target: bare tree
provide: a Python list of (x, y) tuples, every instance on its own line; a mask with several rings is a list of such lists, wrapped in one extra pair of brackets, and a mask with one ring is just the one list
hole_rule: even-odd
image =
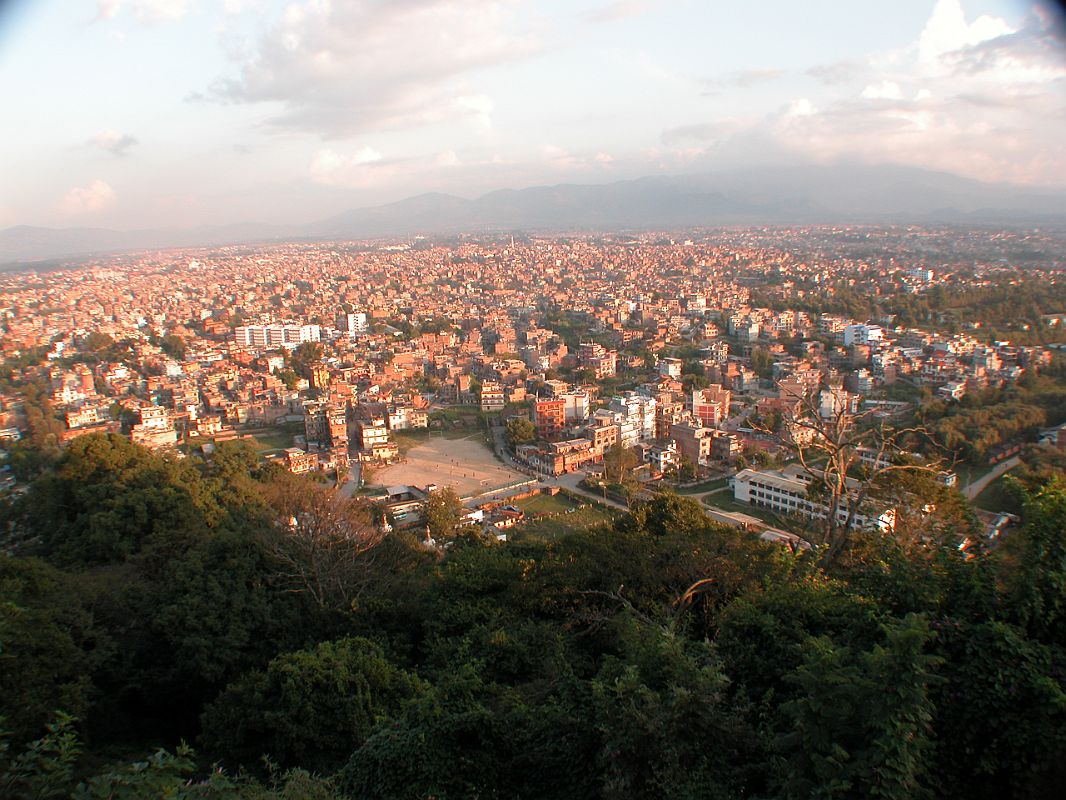
[(374, 519), (368, 503), (345, 497), (336, 490), (304, 479), (286, 477), (272, 484), (264, 493), (273, 513), (273, 526), (267, 534), (269, 551), (279, 565), (279, 573), (289, 585), (289, 591), (308, 594), (318, 606), (349, 606), (366, 586), (374, 550), (384, 535)]
[(783, 423), (788, 432), (783, 438), (795, 454), (808, 482), (808, 496), (824, 509), (824, 514), (810, 515), (807, 526), (795, 532), (815, 549), (823, 566), (834, 564), (846, 546), (851, 531), (879, 510), (873, 502), (896, 474), (921, 473), (936, 475), (944, 470), (944, 459), (938, 455), (932, 458), (913, 458), (906, 448), (921, 440), (932, 444), (932, 438), (923, 426), (896, 427), (886, 423), (876, 410), (852, 411), (847, 402), (834, 402), (826, 415), (810, 394), (805, 394), (790, 411), (784, 412)]

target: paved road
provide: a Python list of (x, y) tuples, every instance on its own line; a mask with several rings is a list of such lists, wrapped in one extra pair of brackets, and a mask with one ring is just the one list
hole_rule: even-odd
[(361, 485), (361, 465), (356, 458), (350, 462), (349, 471), (346, 479), (339, 489), (339, 494), (346, 497), (352, 497)]
[(987, 474), (967, 485), (962, 491), (968, 500), (974, 500), (988, 485), (996, 479), (1021, 463), (1019, 457), (1014, 456), (998, 464)]

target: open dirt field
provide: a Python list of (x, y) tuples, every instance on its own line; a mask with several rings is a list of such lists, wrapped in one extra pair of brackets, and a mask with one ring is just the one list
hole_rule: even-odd
[(430, 483), (454, 489), (459, 496), (464, 498), (528, 479), (523, 475), (502, 465), (490, 450), (476, 434), (473, 438), (453, 440), (433, 437), (409, 450), (405, 462), (376, 471), (372, 480), (376, 485), (390, 486), (403, 484), (424, 487)]

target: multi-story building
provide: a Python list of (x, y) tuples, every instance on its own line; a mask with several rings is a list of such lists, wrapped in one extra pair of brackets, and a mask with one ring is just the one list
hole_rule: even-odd
[(711, 453), (714, 429), (707, 428), (696, 422), (682, 422), (671, 425), (670, 438), (676, 443), (679, 457), (694, 465), (706, 465)]
[[(780, 514), (795, 514), (808, 518), (825, 519), (830, 512), (829, 506), (821, 500), (808, 495), (808, 488), (814, 478), (797, 465), (791, 465), (781, 470), (765, 470), (743, 469), (731, 479), (735, 501), (768, 508)], [(851, 523), (853, 528), (874, 527), (886, 533), (894, 528), (896, 515), (893, 508), (877, 510), (865, 509), (855, 515)], [(849, 519), (848, 499), (842, 499), (834, 512), (838, 521), (843, 524)], [(857, 492), (858, 482), (848, 478), (849, 491)]]
[(481, 387), (479, 399), (480, 407), (483, 412), (497, 412), (503, 410), (506, 405), (506, 394), (504, 388), (498, 383), (494, 381), (485, 381)]
[(606, 350), (601, 344), (594, 342), (580, 343), (578, 356), (580, 365), (592, 369), (597, 380), (615, 376), (617, 371), (617, 350)]
[(240, 326), (235, 329), (234, 336), (237, 344), (245, 347), (266, 348), (273, 348), (280, 347), (291, 348), (305, 342), (321, 341), (321, 329), (319, 325), (309, 324), (305, 325), (289, 324), (270, 324), (268, 325)]
[(558, 397), (558, 399), (537, 399), (534, 403), (534, 423), (539, 437), (548, 441), (554, 441), (560, 438), (566, 425), (566, 401)]
[(707, 388), (694, 390), (691, 396), (691, 409), (693, 417), (705, 427), (715, 427), (728, 417), (732, 393), (720, 385), (715, 384)]

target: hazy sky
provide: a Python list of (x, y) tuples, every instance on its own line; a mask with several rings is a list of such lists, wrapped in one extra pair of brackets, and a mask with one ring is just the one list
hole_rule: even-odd
[(1005, 0), (764, 0), (755, 3), (732, 0), (308, 0), (0, 0), (0, 95), (3, 99), (0, 225), (143, 227), (243, 222), (301, 222), (430, 190), (473, 196), (492, 189), (562, 182), (595, 182), (762, 164), (851, 161), (922, 166), (992, 181), (1066, 186), (1066, 54), (1057, 15), (1044, 6)]

